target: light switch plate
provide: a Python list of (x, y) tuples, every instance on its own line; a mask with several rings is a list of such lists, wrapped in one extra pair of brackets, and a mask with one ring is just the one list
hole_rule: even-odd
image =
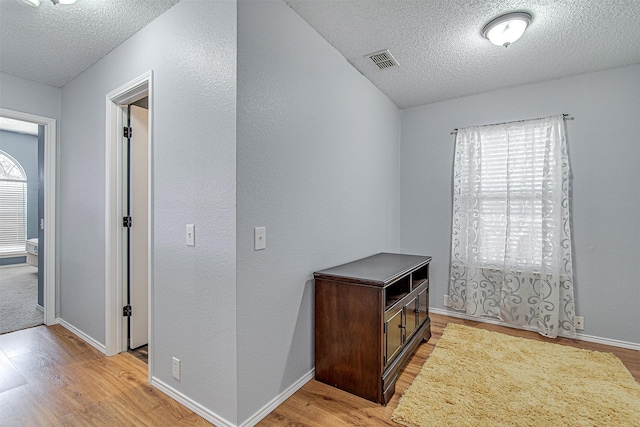
[(262, 250), (266, 248), (266, 227), (255, 227), (254, 230), (254, 250)]
[(195, 246), (195, 225), (193, 224), (186, 224), (186, 245), (189, 246)]

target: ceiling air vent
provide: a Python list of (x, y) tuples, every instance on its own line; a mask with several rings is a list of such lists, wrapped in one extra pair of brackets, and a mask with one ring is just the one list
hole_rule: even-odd
[(388, 50), (378, 52), (368, 55), (367, 55), (374, 63), (377, 66), (381, 69), (386, 69), (391, 67), (398, 66), (398, 63)]

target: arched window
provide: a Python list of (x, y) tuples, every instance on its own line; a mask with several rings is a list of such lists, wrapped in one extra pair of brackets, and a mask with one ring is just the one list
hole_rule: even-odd
[(26, 247), (26, 211), (27, 189), (27, 178), (23, 168), (13, 157), (1, 150), (0, 151), (0, 256), (24, 254)]

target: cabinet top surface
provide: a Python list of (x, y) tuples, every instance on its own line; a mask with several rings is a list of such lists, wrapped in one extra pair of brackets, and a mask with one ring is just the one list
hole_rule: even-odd
[(313, 273), (315, 278), (328, 279), (342, 278), (355, 280), (378, 284), (383, 286), (414, 269), (431, 261), (431, 256), (408, 255), (391, 253), (381, 253), (355, 261)]

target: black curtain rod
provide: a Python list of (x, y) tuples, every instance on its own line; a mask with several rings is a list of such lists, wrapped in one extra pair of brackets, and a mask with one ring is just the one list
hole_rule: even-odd
[[(548, 117), (550, 116), (545, 116), (547, 117), (542, 117), (531, 119), (526, 119), (507, 122), (495, 123), (487, 125), (483, 125), (486, 126), (500, 125), (507, 124), (523, 122), (531, 120), (538, 120), (543, 119)], [(569, 114), (562, 114), (564, 120), (574, 120), (574, 117)], [(451, 132), (451, 135), (455, 135), (458, 131), (460, 129), (456, 128)]]

